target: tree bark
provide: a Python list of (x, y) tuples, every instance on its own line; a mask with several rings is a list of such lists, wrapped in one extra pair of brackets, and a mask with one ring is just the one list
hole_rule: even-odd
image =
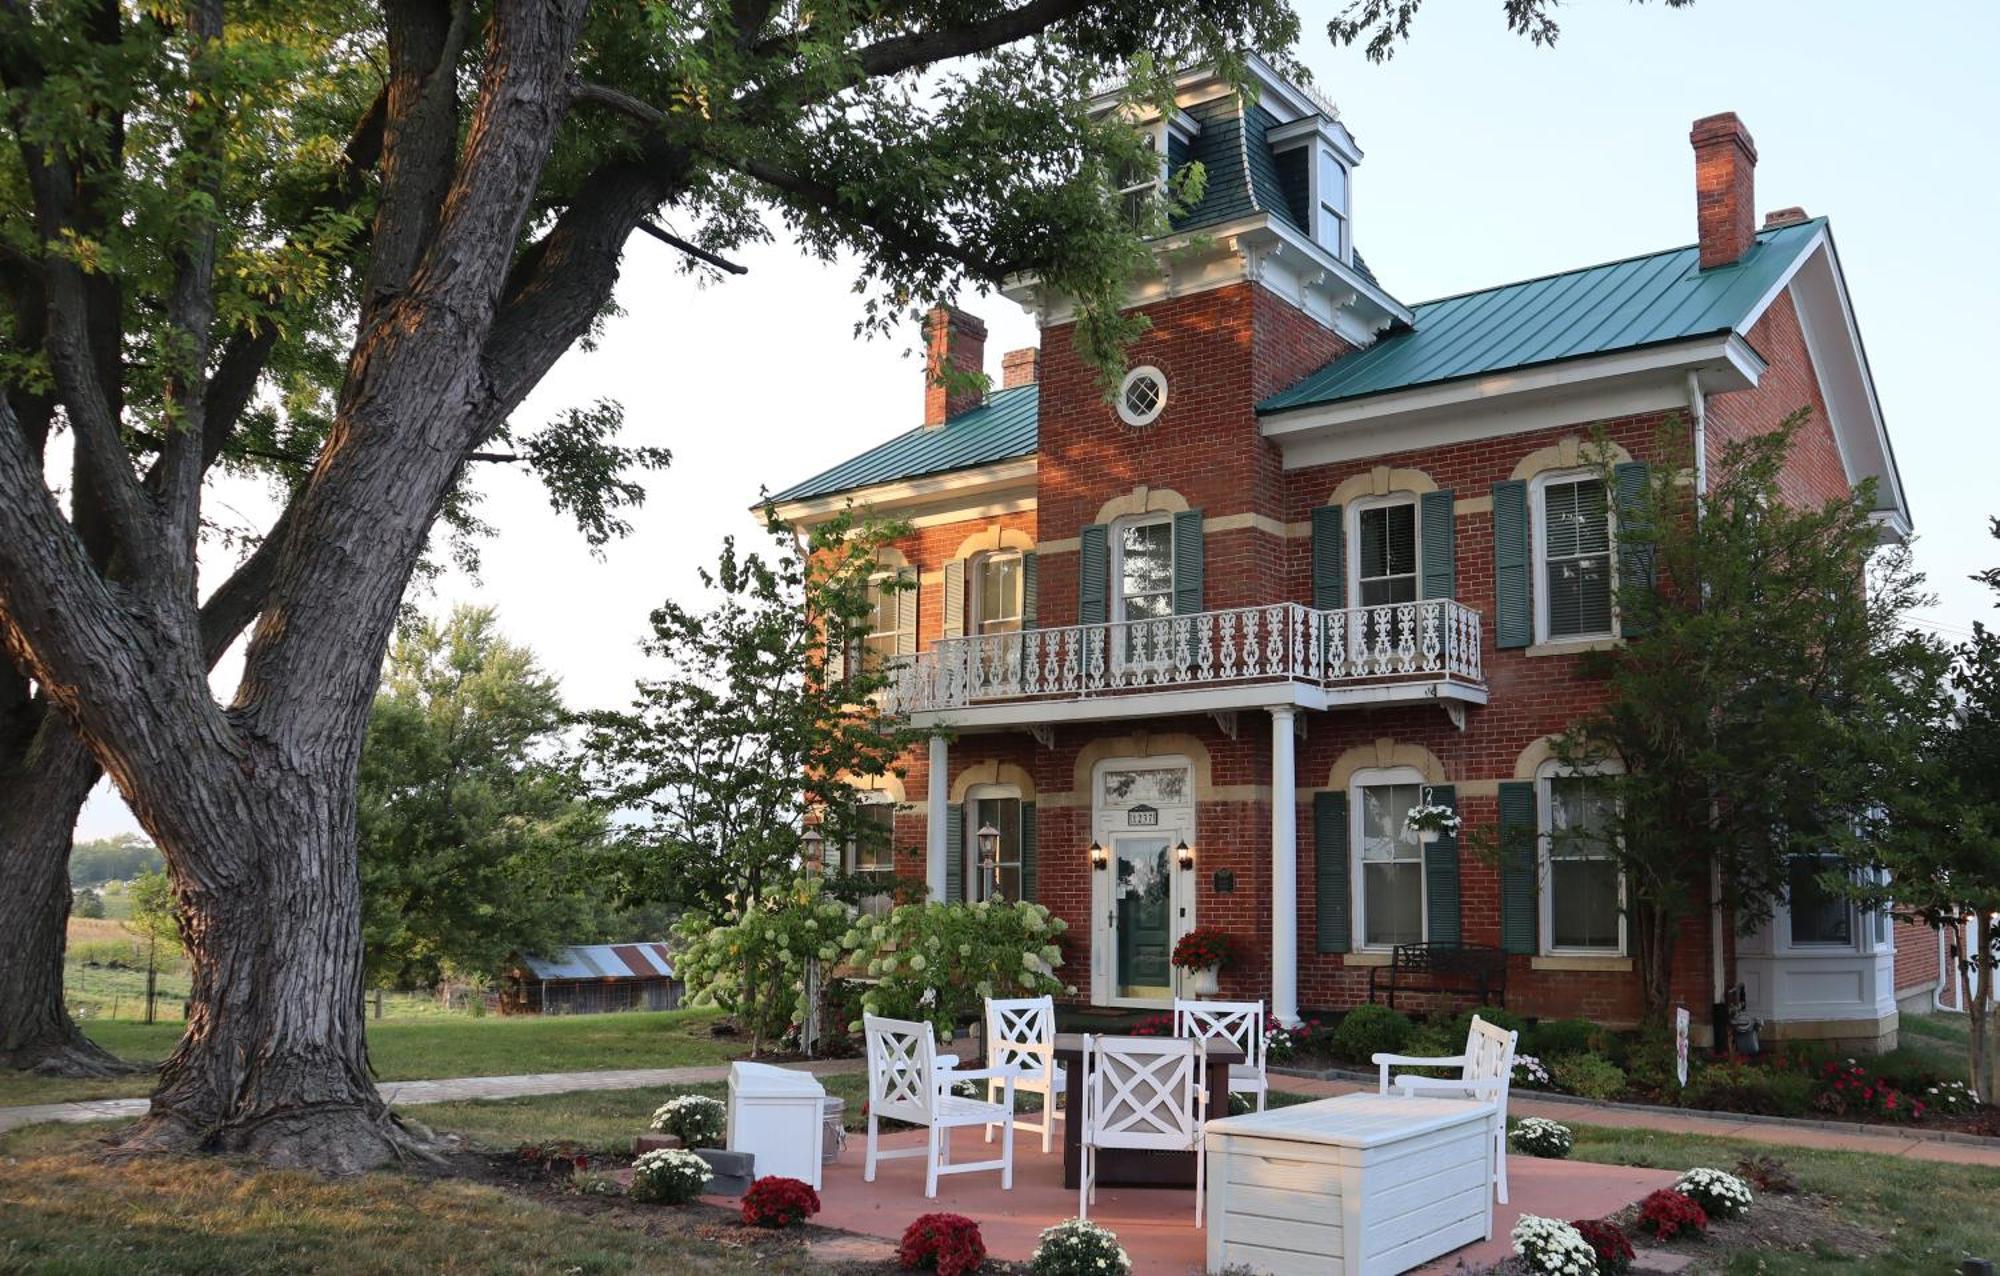
[(92, 1043), (66, 1011), (63, 989), (66, 926), (72, 899), (67, 868), (76, 818), (100, 772), (86, 748), (59, 718), (47, 714), (32, 745), (0, 766), (0, 881), (7, 885), (0, 893), (0, 1066), (74, 1077), (105, 1076), (139, 1070)]

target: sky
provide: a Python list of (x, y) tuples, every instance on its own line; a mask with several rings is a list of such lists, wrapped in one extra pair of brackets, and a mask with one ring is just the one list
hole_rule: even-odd
[[(1408, 43), (1386, 67), (1330, 43), (1324, 27), (1336, 4), (1302, 4), (1301, 58), (1365, 151), (1353, 183), (1354, 241), (1386, 288), (1407, 303), (1689, 243), (1695, 239), (1691, 121), (1734, 109), (1755, 136), (1757, 207), (1829, 216), (1917, 529), (1916, 558), (1939, 597), (1921, 619), (1953, 639), (1993, 613), (1990, 593), (1966, 577), (2000, 560), (1986, 520), (2000, 511), (2000, 456), (1986, 374), (2000, 344), (2000, 254), (1983, 222), (2000, 202), (2000, 5), (1990, 0), (1931, 0), (1886, 8), (1876, 0), (1700, 0), (1689, 10), (1614, 0), (1577, 0), (1561, 8), (1562, 39), (1550, 50), (1505, 31), (1501, 0), (1428, 0)], [(616, 297), (621, 308), (593, 352), (569, 352), (515, 418), (527, 433), (569, 407), (611, 397), (626, 406), (626, 441), (672, 448), (673, 467), (651, 477), (631, 535), (595, 556), (527, 474), (496, 468), (479, 476), (484, 518), (497, 526), (476, 579), (450, 572), (416, 603), (435, 615), (462, 601), (496, 607), (503, 632), (536, 650), (574, 708), (623, 705), (644, 665), (637, 649), (649, 611), (666, 598), (699, 599), (698, 567), (713, 562), (725, 534), (756, 542), (764, 534), (748, 512), (762, 488), (781, 489), (921, 421), (922, 375), (911, 332), (857, 342), (852, 266), (808, 260), (787, 240), (738, 254), (749, 273), (704, 288), (680, 271), (672, 248), (635, 235)], [(1033, 322), (1003, 297), (967, 295), (957, 300), (988, 322), (988, 372), (997, 378), (1002, 352), (1037, 343)], [(77, 831), (85, 839), (138, 828), (114, 792), (99, 790)], [(257, 491), (226, 491), (221, 498), (250, 521), (269, 515)], [(218, 669), (217, 688), (233, 687), (234, 661)]]

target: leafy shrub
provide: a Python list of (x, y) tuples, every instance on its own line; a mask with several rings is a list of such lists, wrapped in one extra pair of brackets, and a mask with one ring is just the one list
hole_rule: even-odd
[(1597, 1054), (1582, 1054), (1549, 1060), (1547, 1065), (1556, 1085), (1566, 1091), (1588, 1098), (1600, 1100), (1615, 1099), (1625, 1091), (1626, 1079), (1623, 1069)]
[(1667, 1241), (1684, 1234), (1699, 1235), (1706, 1232), (1709, 1220), (1701, 1206), (1683, 1193), (1670, 1189), (1659, 1189), (1649, 1194), (1642, 1202), (1637, 1222), (1639, 1227), (1660, 1240)]
[(710, 1096), (691, 1094), (683, 1094), (667, 1100), (654, 1111), (649, 1123), (651, 1129), (678, 1137), (687, 1149), (720, 1146), (726, 1127), (726, 1108), (722, 1102)]
[(1622, 1228), (1606, 1220), (1574, 1220), (1571, 1224), (1596, 1253), (1598, 1276), (1622, 1276), (1631, 1269), (1636, 1255), (1629, 1238)]
[(1631, 1085), (1644, 1091), (1670, 1096), (1679, 1090), (1675, 1044), (1672, 1035), (1655, 1029), (1632, 1036), (1611, 1036), (1612, 1049), (1606, 1056), (1626, 1070)]
[(938, 1212), (922, 1215), (912, 1222), (903, 1234), (898, 1252), (898, 1265), (907, 1270), (935, 1270), (942, 1276), (959, 1276), (979, 1270), (987, 1256), (978, 1225), (972, 1219), (953, 1213)]
[(830, 967), (842, 955), (837, 939), (848, 929), (856, 912), (852, 906), (824, 894), (820, 880), (808, 876), (764, 897), (755, 909), (733, 918), (716, 919), (696, 910), (686, 915), (676, 928), (676, 970), (684, 982), (690, 1005), (717, 1005), (734, 1015), (757, 1042), (775, 1041), (806, 1018), (805, 971), (813, 958)]
[(1555, 1121), (1536, 1117), (1521, 1119), (1510, 1135), (1511, 1145), (1525, 1154), (1539, 1158), (1560, 1159), (1567, 1157), (1573, 1146), (1573, 1137), (1569, 1128)]
[(1746, 1156), (1738, 1160), (1736, 1171), (1738, 1176), (1760, 1191), (1776, 1195), (1795, 1194), (1800, 1188), (1786, 1161), (1769, 1155), (1759, 1155), (1754, 1157)]
[(1545, 1276), (1590, 1276), (1598, 1269), (1595, 1250), (1573, 1225), (1560, 1220), (1523, 1213), (1511, 1233), (1515, 1253), (1527, 1271)]
[(1527, 1024), (1524, 1016), (1500, 1007), (1480, 1006), (1457, 1014), (1447, 1021), (1449, 1038), (1452, 1044), (1451, 1049), (1446, 1053), (1455, 1054), (1460, 1052), (1470, 1031), (1471, 1020), (1475, 1016), (1505, 1031), (1521, 1032), (1525, 1035)]
[(795, 1178), (774, 1175), (761, 1177), (753, 1182), (741, 1201), (741, 1216), (744, 1224), (765, 1228), (780, 1229), (794, 1225), (819, 1212), (821, 1205), (818, 1195), (810, 1185)]
[(1029, 1265), (1033, 1276), (1126, 1276), (1133, 1271), (1130, 1258), (1109, 1230), (1082, 1219), (1071, 1219), (1044, 1230)]
[(1335, 1057), (1353, 1062), (1368, 1063), (1374, 1053), (1403, 1053), (1416, 1028), (1409, 1016), (1385, 1006), (1366, 1003), (1346, 1013), (1334, 1030), (1331, 1043)]
[[(1067, 925), (1038, 903), (981, 901), (977, 903), (929, 903), (896, 907), (887, 917), (857, 919), (839, 939), (849, 959), (876, 981), (860, 998), (865, 1012), (901, 1019), (930, 1021), (942, 1041), (949, 1042), (959, 1021), (981, 1016), (986, 999), (1075, 993), (1055, 976), (1064, 959), (1058, 942)], [(848, 1030), (859, 1033), (862, 1026), (857, 1021)]]
[(1829, 1061), (1823, 1065), (1813, 1099), (1814, 1107), (1828, 1114), (1894, 1122), (1921, 1120), (1928, 1107), (1923, 1101), (1905, 1093), (1887, 1081), (1872, 1074), (1867, 1067), (1850, 1058), (1843, 1061)]
[(1749, 1212), (1752, 1202), (1751, 1190), (1740, 1178), (1721, 1170), (1710, 1168), (1695, 1168), (1684, 1172), (1674, 1185), (1674, 1189), (1690, 1198), (1711, 1218), (1730, 1219), (1741, 1217)]
[(1604, 1053), (1609, 1035), (1594, 1022), (1578, 1019), (1546, 1020), (1524, 1031), (1521, 1047), (1543, 1057), (1558, 1057), (1588, 1053)]
[(1533, 1055), (1517, 1055), (1514, 1061), (1510, 1085), (1532, 1089), (1547, 1089), (1553, 1084), (1550, 1074), (1539, 1058)]
[(1694, 1066), (1687, 1087), (1681, 1093), (1681, 1102), (1687, 1106), (1776, 1116), (1802, 1116), (1811, 1111), (1816, 1082), (1810, 1075), (1780, 1067), (1758, 1065), (1739, 1060), (1726, 1059)]
[(1958, 1115), (1973, 1111), (1979, 1106), (1975, 1092), (1966, 1082), (1959, 1080), (1950, 1080), (1931, 1085), (1924, 1091), (1924, 1100), (1932, 1110), (1949, 1115)]
[(643, 1153), (634, 1161), (629, 1196), (640, 1203), (677, 1205), (692, 1201), (712, 1178), (713, 1173), (707, 1162), (692, 1152), (682, 1149), (666, 1149)]

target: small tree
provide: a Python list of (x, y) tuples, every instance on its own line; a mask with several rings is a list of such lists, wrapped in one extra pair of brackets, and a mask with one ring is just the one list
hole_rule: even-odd
[(805, 815), (816, 810), (827, 846), (871, 835), (856, 817), (859, 794), (851, 779), (888, 774), (914, 735), (879, 705), (892, 674), (881, 666), (842, 657), (868, 628), (878, 550), (901, 529), (839, 517), (817, 527), (803, 541), (772, 520), (773, 555), (741, 554), (729, 539), (715, 570), (701, 575), (715, 601), (704, 611), (668, 601), (651, 614), (653, 635), (641, 648), (666, 667), (661, 677), (641, 679), (630, 710), (589, 714), (589, 747), (611, 800), (644, 815), (626, 833), (629, 888), (641, 899), (670, 899), (716, 916), (731, 915), (789, 877), (798, 862)]
[(87, 919), (103, 919), (106, 915), (104, 903), (100, 894), (94, 887), (79, 887), (74, 890), (71, 912), (72, 917)]
[(1685, 427), (1670, 422), (1657, 449), (1666, 462), (1643, 470), (1603, 463), (1604, 490), (1615, 505), (1619, 610), (1624, 644), (1589, 656), (1587, 669), (1604, 680), (1605, 700), (1555, 741), (1556, 757), (1575, 772), (1607, 769), (1604, 825), (1585, 834), (1617, 860), (1625, 882), (1625, 908), (1648, 1021), (1663, 1024), (1671, 1005), (1670, 981), (1680, 923), (1707, 905), (1711, 865), (1719, 870), (1722, 907), (1746, 930), (1767, 918), (1786, 892), (1792, 856), (1842, 846), (1875, 799), (1872, 782), (1900, 737), (1888, 725), (1901, 697), (1898, 676), (1924, 660), (1923, 644), (1901, 627), (1921, 583), (1901, 548), (1879, 555), (1869, 486), (1818, 505), (1795, 503), (1782, 490), (1785, 460), (1807, 414), (1802, 409), (1772, 432), (1728, 446), (1705, 494), (1693, 497)]
[(147, 977), (145, 1023), (154, 1023), (156, 1016), (157, 975), (161, 946), (176, 954), (180, 952), (180, 928), (178, 915), (169, 880), (164, 872), (147, 870), (133, 880), (130, 892), (131, 912), (124, 924), (127, 930), (143, 941), (146, 947)]

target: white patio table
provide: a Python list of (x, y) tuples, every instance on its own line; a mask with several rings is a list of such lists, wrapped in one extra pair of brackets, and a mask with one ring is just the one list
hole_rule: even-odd
[(1208, 1122), (1208, 1271), (1236, 1264), (1270, 1276), (1394, 1276), (1492, 1234), (1492, 1104), (1475, 1100), (1354, 1094)]

